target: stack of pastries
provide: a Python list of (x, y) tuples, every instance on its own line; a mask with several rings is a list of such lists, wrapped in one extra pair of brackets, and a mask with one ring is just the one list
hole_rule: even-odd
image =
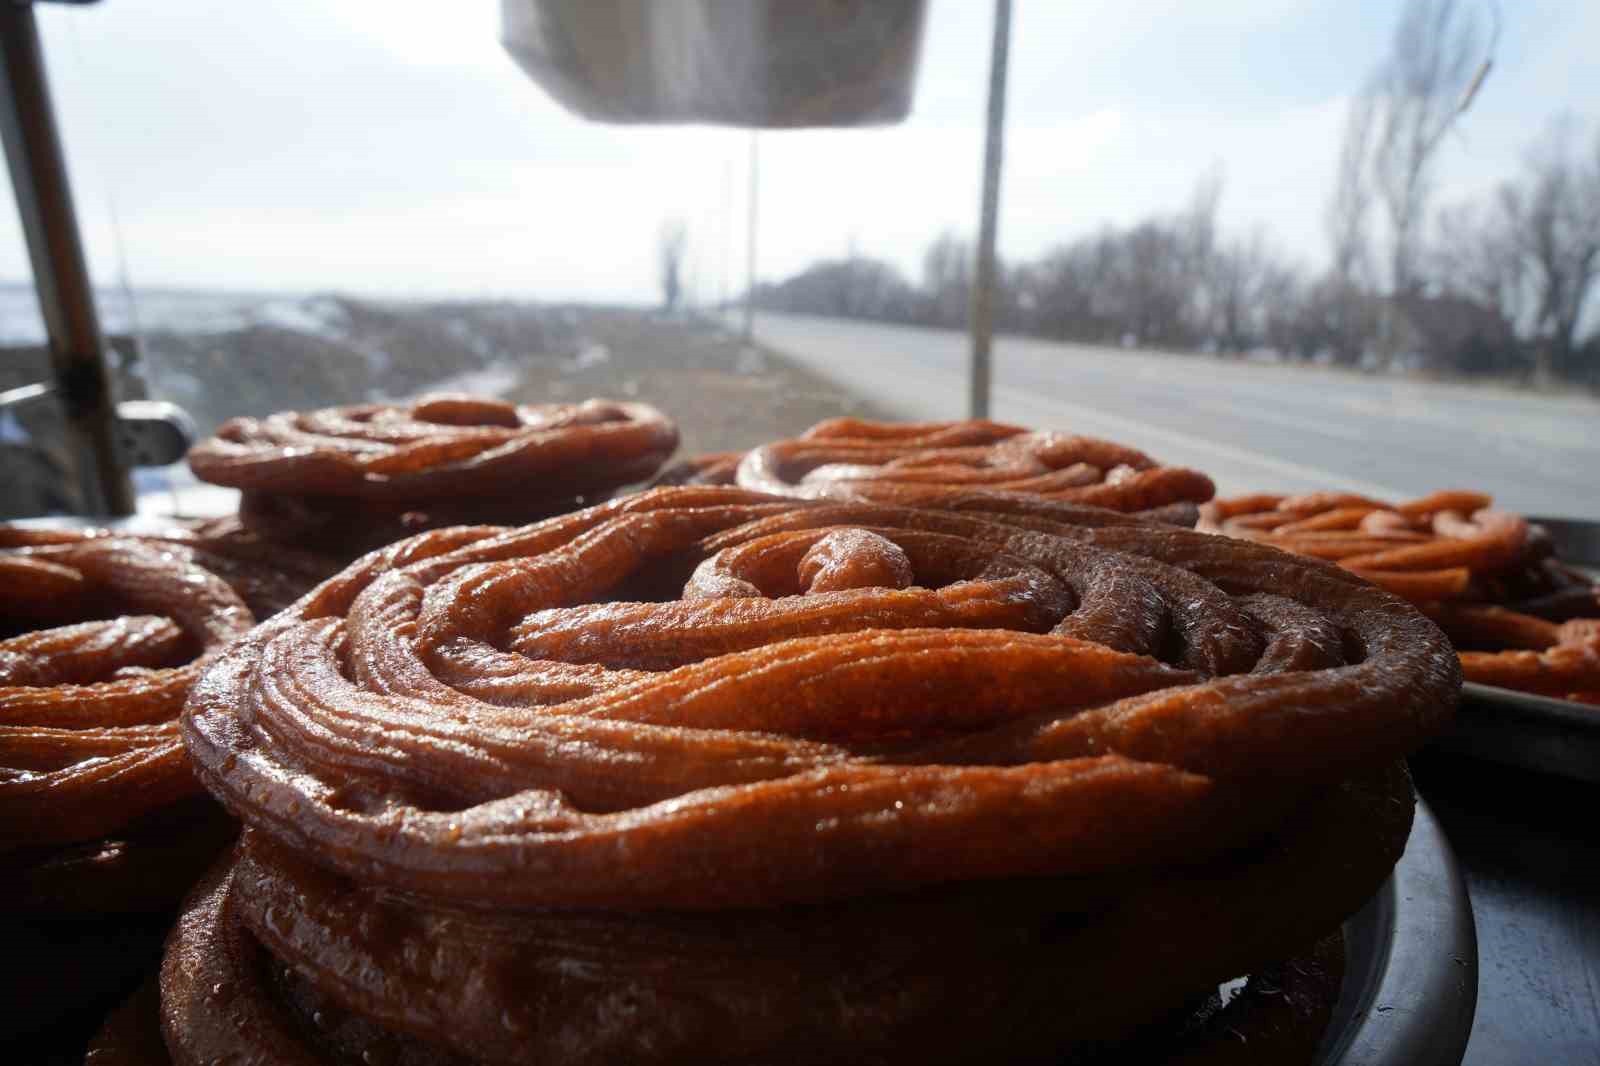
[(0, 529), (0, 850), (0, 933), (11, 950), (37, 960), (4, 985), (9, 1009), (0, 1035), (42, 1025), (71, 1012), (102, 982), (115, 983), (138, 948), (140, 915), (173, 908), (232, 835), (232, 828), (192, 775), (176, 722), (192, 684), (226, 644), (310, 586), (307, 560), (288, 555), (279, 570), (239, 555), (224, 555), (182, 530), (165, 537), (132, 537), (94, 530), (75, 532)]
[(1466, 491), (1446, 491), (1395, 504), (1334, 492), (1291, 496), (1259, 495), (1212, 501), (1203, 506), (1202, 528), (1277, 546), (1287, 550), (1331, 560), (1418, 605), (1444, 629), (1459, 650), (1466, 680), (1584, 703), (1600, 704), (1600, 583), (1556, 557), (1547, 532), (1518, 515), (1493, 509), (1490, 496)]
[(1195, 505), (1211, 499), (1215, 489), (1209, 477), (1191, 469), (1164, 466), (1136, 449), (1101, 439), (1054, 432), (1029, 431), (1024, 427), (983, 420), (902, 424), (842, 417), (818, 423), (794, 439), (770, 443), (744, 453), (718, 453), (688, 458), (663, 474), (658, 484), (736, 484), (756, 491), (796, 498), (854, 498), (916, 506), (959, 490), (997, 491), (1102, 507), (1123, 512), (1150, 512), (1147, 516), (1193, 526), (1197, 516)]
[[(1414, 607), (1339, 566), (1189, 529), (1211, 482), (1116, 444), (986, 423), (833, 423), (795, 440), (679, 468), (666, 485), (532, 523), (433, 527), (368, 552), (253, 629), (245, 607), (188, 668), (178, 759), (242, 825), (241, 837), (190, 896), (168, 941), (159, 990), (160, 1049), (176, 1063), (968, 1062), (982, 1056), (1031, 1063), (1110, 1054), (1184, 1016), (1218, 984), (1312, 948), (1371, 896), (1405, 848), (1414, 803), (1402, 759), (1449, 723), (1460, 690), (1460, 664), (1441, 630)], [(263, 538), (261, 494), (290, 497), (295, 481), (283, 470), (252, 483), (238, 521)], [(422, 411), (437, 420), (486, 412), (454, 399)], [(579, 464), (562, 468), (560, 493), (538, 495), (543, 507), (587, 478)], [(432, 527), (461, 510), (407, 498)], [(310, 471), (378, 453), (352, 446), (337, 462), (307, 450)], [(666, 457), (658, 446), (626, 470), (642, 480)], [(302, 515), (332, 514), (329, 494), (305, 494)], [(99, 1048), (105, 1061), (135, 1061), (115, 1039)], [(590, 453), (615, 479), (614, 453), (594, 444)], [(388, 497), (374, 527), (398, 528)], [(343, 548), (379, 533), (344, 531)]]
[(655, 408), (639, 403), (591, 400), (573, 404), (520, 405), (479, 397), (439, 393), (404, 404), (368, 404), (230, 420), (190, 453), (189, 464), (199, 479), (242, 491), (238, 520), (250, 531), (275, 541), (311, 545), (347, 559), (419, 530), (473, 522), (525, 522), (605, 499), (617, 487), (649, 478), (677, 447), (677, 427)]

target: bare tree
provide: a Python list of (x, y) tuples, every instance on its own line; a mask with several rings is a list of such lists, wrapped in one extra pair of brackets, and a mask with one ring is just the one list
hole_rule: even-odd
[(1503, 187), (1500, 201), (1515, 243), (1524, 260), (1532, 282), (1536, 380), (1546, 384), (1571, 358), (1584, 308), (1600, 268), (1600, 133), (1596, 138), (1593, 160), (1585, 161), (1573, 157), (1571, 120), (1558, 119), (1530, 150), (1523, 179)]
[(1439, 147), (1480, 86), (1489, 68), (1478, 20), (1456, 0), (1407, 0), (1386, 58), (1377, 73), (1372, 89), (1376, 110), (1376, 139), (1373, 156), (1373, 174), (1388, 218), (1390, 245), (1390, 292), (1396, 296), (1408, 295), (1416, 285), (1416, 229), (1425, 216), (1431, 191), (1431, 175)]
[(1370, 85), (1351, 100), (1346, 118), (1333, 196), (1330, 200), (1325, 220), (1331, 245), (1331, 328), (1334, 357), (1344, 364), (1357, 362), (1367, 338), (1360, 328), (1366, 298), (1363, 288), (1368, 279), (1369, 260), (1368, 223), (1372, 194), (1370, 172), (1376, 93)]
[(1262, 232), (1257, 229), (1248, 240), (1237, 240), (1215, 253), (1212, 274), (1213, 323), (1211, 331), (1224, 350), (1238, 353), (1245, 351), (1263, 336), (1267, 309), (1265, 302), (1269, 285), (1281, 292), (1282, 282), (1277, 264)]
[(687, 244), (687, 225), (680, 219), (672, 219), (663, 223), (658, 238), (658, 262), (664, 309), (670, 314), (677, 309), (682, 290), (682, 277)]
[(1352, 284), (1361, 280), (1368, 265), (1368, 218), (1371, 201), (1371, 188), (1369, 173), (1375, 103), (1375, 93), (1369, 86), (1352, 99), (1347, 112), (1333, 195), (1327, 208), (1326, 223), (1332, 248), (1332, 273), (1341, 281)]
[(1019, 278), (1022, 294), (1031, 305), (1034, 324), (1049, 335), (1070, 339), (1098, 339), (1095, 295), (1103, 277), (1096, 261), (1097, 241), (1079, 240), (1071, 244), (1054, 248), (1029, 268)]
[(1109, 296), (1124, 331), (1140, 344), (1180, 348), (1192, 339), (1185, 330), (1185, 313), (1193, 298), (1192, 284), (1183, 235), (1165, 220), (1149, 220), (1124, 233), (1116, 244)]
[(1447, 293), (1462, 296), (1496, 312), (1514, 327), (1524, 324), (1528, 274), (1507, 204), (1516, 194), (1504, 186), (1496, 200), (1486, 208), (1469, 202), (1445, 208), (1438, 212), (1429, 273)]
[(1258, 288), (1260, 327), (1263, 341), (1285, 358), (1304, 358), (1304, 330), (1305, 310), (1309, 301), (1308, 288), (1299, 269), (1294, 263), (1274, 257), (1268, 262)]
[(1214, 275), (1218, 267), (1217, 217), (1224, 181), (1222, 166), (1216, 163), (1197, 179), (1186, 211), (1178, 217), (1175, 227), (1181, 266), (1185, 273), (1186, 300), (1181, 312), (1188, 330), (1195, 338), (1203, 335), (1213, 326), (1217, 296)]
[(936, 322), (948, 325), (958, 325), (964, 322), (970, 302), (974, 258), (971, 246), (951, 231), (945, 231), (933, 242), (924, 254), (923, 265), (923, 283), (933, 302), (933, 315)]

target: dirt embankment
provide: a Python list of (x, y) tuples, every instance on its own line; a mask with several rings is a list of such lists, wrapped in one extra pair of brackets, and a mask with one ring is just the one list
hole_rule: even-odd
[(747, 345), (737, 334), (707, 320), (684, 320), (636, 310), (576, 309), (576, 327), (585, 342), (576, 356), (557, 365), (531, 364), (508, 398), (521, 402), (560, 402), (598, 396), (651, 402), (678, 422), (682, 436), (680, 455), (747, 449), (767, 441), (792, 436), (818, 421), (839, 416), (886, 417), (884, 413), (819, 376), (758, 345)]

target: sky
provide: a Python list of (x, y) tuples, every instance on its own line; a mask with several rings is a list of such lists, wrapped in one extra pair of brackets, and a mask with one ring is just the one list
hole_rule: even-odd
[[(213, 0), (107, 0), (91, 7), (37, 7), (95, 278), (158, 286), (643, 302), (657, 298), (655, 241), (666, 219), (686, 221), (693, 292), (702, 301), (743, 288), (751, 133), (722, 128), (602, 126), (568, 115), (513, 64), (499, 44), (497, 0), (274, 0), (269, 4), (219, 5)], [(1312, 270), (1325, 262), (1324, 216), (1347, 103), (1385, 52), (1399, 0), (1019, 0), (1015, 5), (999, 249), (1004, 259), (1029, 258), (1071, 238), (1180, 209), (1203, 174), (1222, 174), (1221, 224), (1228, 235), (1260, 234)], [(992, 6), (987, 0), (931, 0), (913, 116), (901, 126), (759, 134), (758, 277), (777, 281), (817, 259), (855, 253), (886, 259), (915, 279), (926, 247), (942, 230), (975, 233)], [(1600, 4), (1589, 0), (1500, 0), (1503, 29), (1491, 77), (1439, 158), (1437, 205), (1483, 196), (1518, 169), (1528, 144), (1558, 112), (1570, 111), (1590, 137), (1600, 121), (1600, 67), (1591, 57), (1600, 35)], [(28, 265), (14, 212), (0, 209), (0, 279), (25, 279)]]

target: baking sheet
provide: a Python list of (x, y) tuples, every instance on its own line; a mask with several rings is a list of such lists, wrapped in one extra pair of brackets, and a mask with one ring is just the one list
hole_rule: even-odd
[[(1434, 744), (1439, 749), (1526, 769), (1600, 783), (1600, 707), (1469, 682), (1464, 686), (1461, 706), (1453, 730)], [(1551, 517), (1529, 516), (1529, 521), (1543, 525), (1552, 537), (1559, 559), (1589, 573), (1600, 573), (1600, 523)]]

